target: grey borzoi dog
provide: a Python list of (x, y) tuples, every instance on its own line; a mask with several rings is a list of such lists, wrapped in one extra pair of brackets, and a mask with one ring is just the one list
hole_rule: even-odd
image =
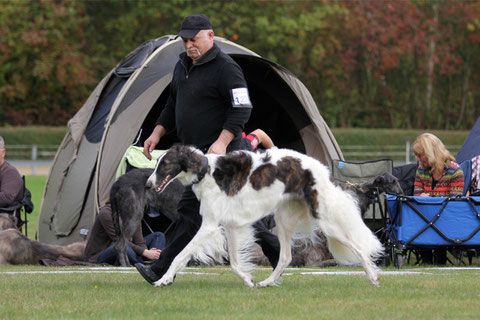
[(29, 239), (16, 229), (17, 221), (16, 217), (8, 214), (0, 214), (0, 265), (38, 264), (42, 259), (51, 259), (55, 260), (62, 256), (75, 260), (82, 261), (86, 242), (78, 242), (65, 246), (42, 243), (35, 241)]
[(375, 196), (375, 193), (379, 194), (386, 193), (403, 194), (403, 191), (401, 187), (397, 178), (391, 174), (387, 172), (372, 178), (368, 181), (363, 183), (355, 184), (341, 184), (342, 188), (346, 190), (350, 190), (355, 193), (358, 200), (358, 204), (362, 215), (365, 213)]
[(121, 176), (112, 186), (110, 193), (110, 199), (112, 210), (112, 219), (117, 237), (115, 244), (118, 259), (121, 266), (130, 266), (126, 253), (126, 246), (141, 223), (145, 211), (149, 205), (165, 210), (173, 214), (177, 214), (177, 205), (181, 197), (184, 187), (177, 181), (170, 185), (168, 191), (160, 194), (149, 188), (145, 187), (147, 180), (153, 172), (153, 169), (134, 169)]
[(332, 183), (329, 178), (329, 170), (317, 160), (303, 154), (291, 150), (271, 148), (262, 153), (238, 151), (224, 155), (204, 154), (199, 150), (192, 147), (178, 145), (173, 147), (162, 157), (158, 160), (155, 171), (147, 181), (147, 186), (161, 192), (176, 178), (184, 185), (191, 185), (194, 192), (201, 202), (200, 213), (203, 219), (200, 229), (191, 241), (177, 256), (161, 279), (155, 282), (155, 286), (165, 286), (172, 283), (177, 272), (186, 266), (191, 257), (201, 252), (210, 257), (216, 253), (225, 254), (227, 244), (232, 270), (250, 287), (254, 286), (251, 274), (254, 265), (248, 262), (248, 252), (244, 251), (253, 242), (252, 223), (274, 212), (281, 247), (278, 265), (269, 277), (255, 286), (262, 287), (277, 285), (281, 274), (291, 261), (291, 246), (290, 241), (297, 226), (308, 226), (311, 231), (317, 226), (327, 238), (329, 249), (336, 261), (342, 264), (361, 264), (372, 284), (379, 286), (378, 269), (373, 261), (383, 253), (383, 246), (362, 220), (357, 203), (352, 195)]

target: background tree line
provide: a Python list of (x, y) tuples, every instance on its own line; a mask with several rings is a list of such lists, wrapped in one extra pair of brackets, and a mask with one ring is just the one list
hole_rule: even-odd
[(202, 12), (210, 16), (216, 35), (232, 40), (287, 68), (302, 80), (313, 96), (324, 118), (331, 127), (450, 129), (469, 129), (480, 114), (479, 96), (480, 48), (480, 2), (444, 0), (410, 1), (210, 1), (173, 0), (113, 1), (12, 0), (1, 2), (0, 15), (0, 125), (64, 125), (81, 106), (100, 79), (130, 52), (143, 42), (167, 34), (176, 34), (184, 15)]

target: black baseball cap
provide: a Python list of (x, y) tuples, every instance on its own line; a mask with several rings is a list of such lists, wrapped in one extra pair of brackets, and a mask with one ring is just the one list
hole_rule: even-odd
[(213, 29), (209, 19), (206, 15), (202, 14), (198, 14), (196, 15), (192, 15), (185, 17), (181, 25), (180, 31), (176, 37), (176, 38), (180, 37), (190, 39), (196, 36), (200, 30), (208, 30)]

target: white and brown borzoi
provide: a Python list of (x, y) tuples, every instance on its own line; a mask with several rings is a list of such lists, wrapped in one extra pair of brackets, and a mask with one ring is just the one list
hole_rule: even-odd
[(361, 264), (366, 272), (367, 277), (375, 286), (379, 286), (378, 270), (373, 261), (383, 253), (382, 245), (362, 220), (358, 206), (351, 194), (334, 185), (329, 178), (329, 169), (315, 159), (291, 150), (273, 148), (261, 153), (238, 151), (221, 156), (212, 154), (205, 155), (194, 147), (177, 145), (171, 148), (158, 162), (154, 172), (147, 182), (147, 187), (155, 188), (159, 193), (175, 178), (185, 185), (193, 185), (193, 190), (201, 203), (200, 210), (203, 220), (199, 231), (187, 246), (176, 257), (168, 270), (161, 279), (155, 282), (155, 286), (165, 286), (172, 283), (177, 272), (184, 268), (192, 256), (204, 260), (226, 254), (226, 244), (232, 269), (250, 288), (254, 286), (251, 274), (253, 266), (248, 260), (248, 254), (245, 250), (254, 241), (251, 224), (274, 212), (281, 249), (278, 265), (268, 278), (256, 285), (260, 287), (277, 285), (281, 274), (291, 261), (290, 239), (298, 226), (307, 226), (311, 230), (318, 227), (327, 238), (329, 250), (339, 264)]

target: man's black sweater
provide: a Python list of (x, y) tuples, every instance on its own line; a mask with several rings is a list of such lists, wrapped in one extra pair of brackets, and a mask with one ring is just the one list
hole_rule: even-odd
[[(170, 96), (164, 109), (156, 122), (169, 131), (176, 128), (178, 137), (182, 143), (192, 145), (201, 148), (208, 148), (219, 136), (222, 130), (226, 129), (235, 135), (235, 140), (231, 142), (231, 146), (236, 145), (241, 138), (241, 133), (250, 116), (252, 106), (246, 90), (247, 86), (242, 70), (232, 58), (223, 52), (214, 44), (212, 48), (201, 57), (197, 63), (193, 64), (191, 59), (184, 52), (180, 56), (180, 61), (176, 64), (170, 89)], [(234, 92), (240, 92), (244, 95), (238, 100)]]

